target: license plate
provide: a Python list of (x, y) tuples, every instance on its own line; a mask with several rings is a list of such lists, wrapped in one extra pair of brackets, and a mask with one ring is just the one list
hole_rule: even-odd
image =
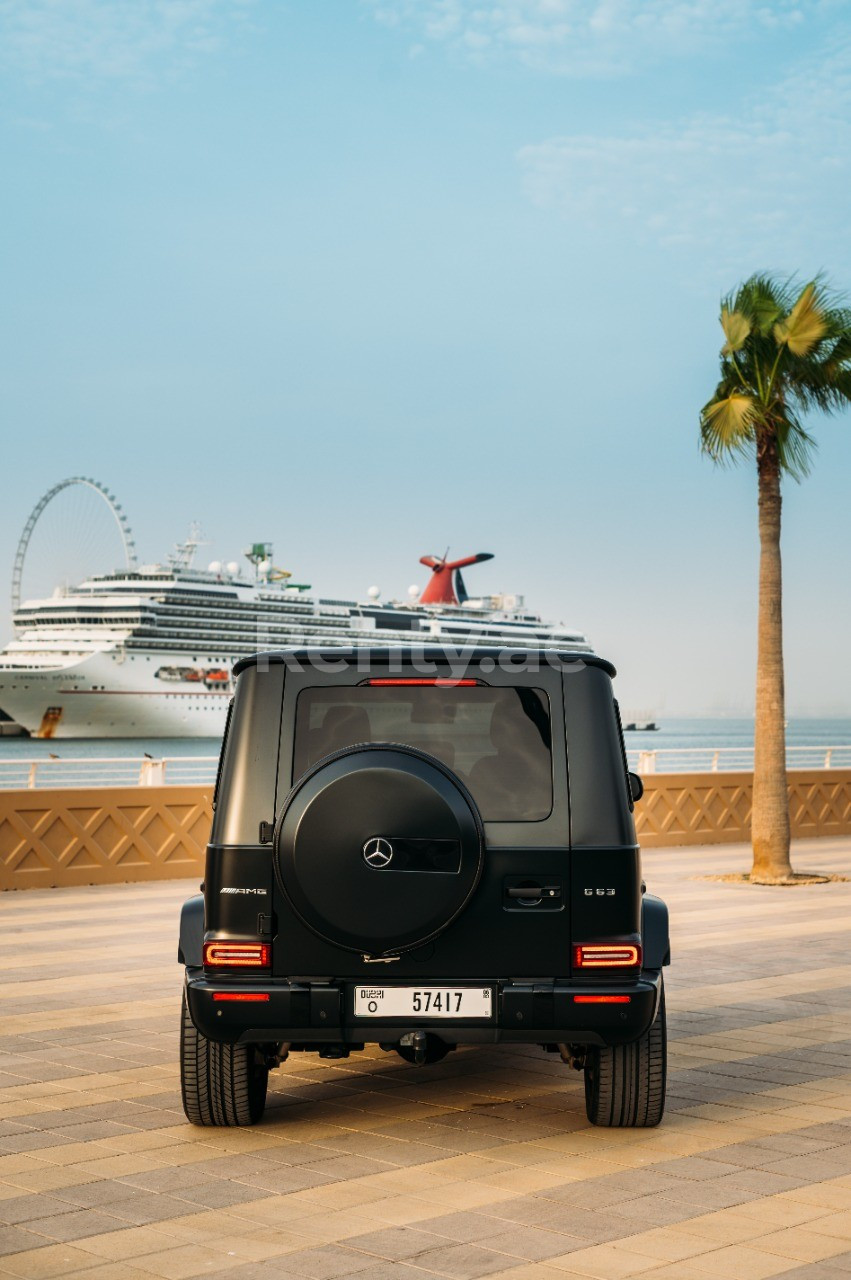
[(430, 1018), (489, 1019), (492, 1015), (492, 988), (458, 988), (437, 986), (421, 987), (384, 987), (358, 986), (355, 990), (354, 1016), (384, 1018), (419, 1017)]

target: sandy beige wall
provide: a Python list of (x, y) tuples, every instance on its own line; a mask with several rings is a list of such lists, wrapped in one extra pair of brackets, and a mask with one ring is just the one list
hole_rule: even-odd
[[(202, 875), (204, 849), (210, 828), (212, 788), (193, 786), (93, 788), (0, 791), (0, 890), (194, 877)], [(653, 774), (645, 777), (645, 797), (635, 808), (639, 837), (645, 847), (732, 842), (748, 840), (752, 781), (750, 773)], [(791, 771), (789, 781), (793, 836), (851, 835), (851, 770)]]
[[(645, 795), (636, 807), (637, 830), (642, 846), (651, 847), (749, 841), (752, 786), (752, 774), (747, 772), (644, 775)], [(790, 770), (788, 778), (793, 838), (851, 834), (851, 770), (822, 770)]]
[(101, 884), (198, 876), (203, 871), (204, 849), (210, 833), (212, 786), (165, 786), (161, 787), (117, 787), (0, 791), (0, 889)]

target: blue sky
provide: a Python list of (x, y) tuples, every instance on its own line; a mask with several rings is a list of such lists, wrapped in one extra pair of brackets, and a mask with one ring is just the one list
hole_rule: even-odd
[[(36, 497), (65, 474), (95, 474), (121, 496), (145, 560), (159, 559), (197, 518), (211, 541), (205, 556), (230, 559), (255, 538), (274, 540), (277, 560), (330, 596), (362, 595), (371, 582), (400, 597), (426, 573), (416, 563), (423, 552), (492, 550), (497, 559), (470, 574), (469, 587), (523, 591), (533, 608), (581, 627), (619, 667), (622, 701), (662, 713), (747, 712), (752, 704), (757, 556), (755, 478), (747, 468), (720, 473), (697, 454), (697, 413), (715, 386), (719, 296), (753, 269), (828, 274), (850, 291), (851, 22), (847, 3), (732, 0), (108, 0), (0, 0), (0, 97), (3, 176), (2, 409), (6, 482), (0, 512), (0, 564), (11, 565), (19, 532)], [(813, 423), (821, 447), (811, 479), (785, 491), (787, 687), (791, 714), (851, 714), (847, 659), (851, 629), (851, 422), (846, 418)]]

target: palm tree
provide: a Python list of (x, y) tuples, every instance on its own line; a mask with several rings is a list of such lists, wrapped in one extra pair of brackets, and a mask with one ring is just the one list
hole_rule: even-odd
[(781, 512), (781, 479), (785, 474), (799, 481), (808, 474), (815, 443), (801, 421), (812, 409), (831, 414), (851, 405), (851, 311), (820, 276), (801, 287), (800, 282), (756, 274), (722, 301), (720, 320), (725, 339), (721, 352), (721, 378), (713, 396), (700, 413), (700, 445), (715, 463), (756, 459), (760, 550), (752, 838), (753, 854), (752, 883), (793, 883), (786, 770), (784, 677), (782, 643)]

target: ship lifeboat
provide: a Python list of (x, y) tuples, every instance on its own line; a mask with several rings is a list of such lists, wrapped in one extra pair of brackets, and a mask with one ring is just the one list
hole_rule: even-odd
[(205, 674), (204, 678), (207, 685), (219, 685), (229, 683), (230, 677), (228, 671), (221, 669), (210, 669)]
[(185, 667), (165, 666), (158, 669), (155, 674), (156, 677), (167, 682), (181, 682), (189, 680), (197, 680), (201, 678), (201, 674), (193, 668)]

